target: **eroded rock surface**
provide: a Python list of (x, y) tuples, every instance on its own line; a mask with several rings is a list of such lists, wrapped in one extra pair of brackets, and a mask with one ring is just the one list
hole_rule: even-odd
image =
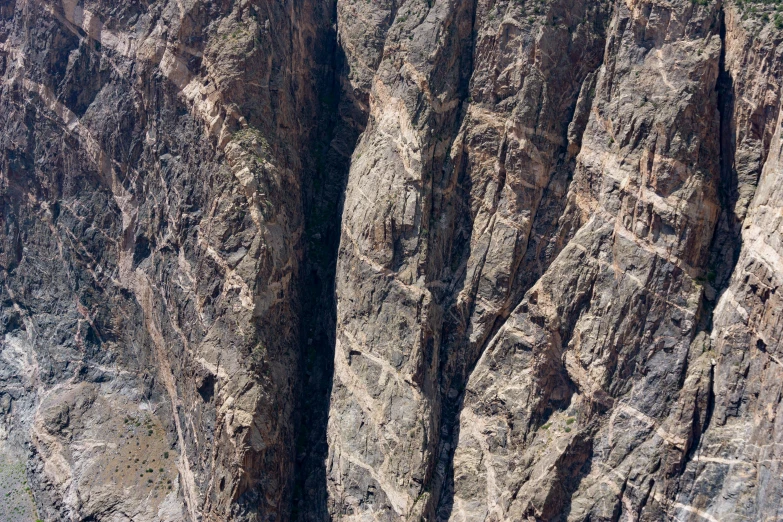
[[(304, 226), (301, 181), (313, 168), (311, 158), (300, 154), (312, 140), (311, 115), (319, 108), (317, 44), (329, 30), (329, 5), (268, 2), (100, 2), (20, 1), (2, 3), (2, 151), (3, 220), (2, 259), (4, 392), (11, 396), (10, 414), (18, 441), (29, 444), (31, 477), (43, 519), (168, 520), (279, 519), (291, 511), (299, 354), (299, 274)], [(125, 417), (151, 423), (151, 437), (143, 429), (128, 439), (120, 421)], [(125, 447), (140, 440), (142, 457), (127, 469)]]
[(726, 0), (155, 0), (0, 0), (0, 193), (3, 199), (0, 244), (0, 455), (26, 464), (26, 480), (42, 520), (226, 520), (487, 521), (776, 520), (782, 516), (780, 385), (783, 381), (783, 122), (781, 114), (783, 15), (773, 3)]
[[(552, 520), (775, 519), (777, 511), (760, 491), (777, 491), (781, 482), (773, 477), (777, 396), (772, 358), (781, 334), (762, 331), (778, 321), (774, 272), (782, 267), (773, 250), (780, 217), (763, 202), (775, 197), (764, 176), (778, 176), (774, 157), (779, 113), (780, 24), (764, 7), (714, 2), (478, 2), (474, 5), (470, 71), (457, 95), (437, 89), (458, 68), (432, 69), (454, 49), (446, 36), (459, 33), (460, 2), (406, 3), (399, 8), (370, 91), (370, 123), (354, 154), (347, 192), (337, 285), (338, 321), (330, 443), (333, 513), (355, 520)], [(450, 27), (424, 68), (409, 57), (419, 38), (408, 26), (413, 16), (421, 27), (432, 17)], [(735, 284), (745, 284), (740, 302), (731, 301)], [(755, 226), (757, 204), (770, 221)], [(764, 392), (755, 383), (769, 365)], [(755, 427), (763, 409), (771, 426)], [(421, 129), (431, 110), (442, 117)], [(388, 66), (399, 71), (390, 87)], [(428, 145), (433, 133), (443, 144)]]

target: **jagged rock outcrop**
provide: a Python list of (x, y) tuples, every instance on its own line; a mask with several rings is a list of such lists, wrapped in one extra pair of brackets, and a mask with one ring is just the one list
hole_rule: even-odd
[[(297, 520), (458, 521), (775, 520), (781, 517), (783, 276), (783, 15), (774, 3), (731, 0), (189, 0), (0, 0), (0, 319), (0, 462), (25, 462), (27, 484), (6, 485), (20, 476), (0, 469), (0, 488), (29, 492), (43, 520)], [(0, 515), (5, 516), (33, 511), (26, 496)]]

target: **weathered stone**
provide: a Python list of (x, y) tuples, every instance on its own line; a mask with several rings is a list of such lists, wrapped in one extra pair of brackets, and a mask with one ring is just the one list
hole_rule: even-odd
[[(782, 517), (780, 384), (783, 380), (783, 120), (781, 114), (783, 16), (772, 3), (729, 0), (328, 0), (150, 1), (0, 0), (0, 462), (3, 482), (21, 461), (42, 520), (492, 521), (771, 520)], [(35, 511), (29, 498), (14, 505), (15, 514)]]

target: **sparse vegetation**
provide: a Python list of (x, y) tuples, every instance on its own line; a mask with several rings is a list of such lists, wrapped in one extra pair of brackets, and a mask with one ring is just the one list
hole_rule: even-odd
[[(779, 0), (736, 0), (736, 4), (740, 11), (742, 20), (758, 20), (766, 25), (771, 21), (776, 29), (783, 29), (783, 14), (780, 13), (783, 11), (783, 1)], [(708, 0), (699, 0), (703, 2)]]
[(24, 462), (10, 462), (4, 455), (0, 454), (0, 520), (38, 520), (32, 496), (32, 492), (27, 482)]

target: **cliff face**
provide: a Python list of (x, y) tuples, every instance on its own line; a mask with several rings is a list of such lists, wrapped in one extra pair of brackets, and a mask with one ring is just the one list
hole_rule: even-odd
[(302, 179), (315, 168), (311, 159), (301, 154), (313, 140), (314, 114), (319, 111), (319, 45), (329, 39), (329, 5), (234, 2), (3, 2), (1, 125), (2, 137), (3, 234), (2, 239), (3, 392), (12, 398), (5, 419), (11, 441), (29, 444), (28, 474), (43, 519), (218, 520), (240, 517), (278, 518), (289, 510), (293, 479), (300, 330), (299, 281), (304, 227)]
[(781, 387), (783, 383), (783, 122), (781, 116), (783, 17), (774, 4), (707, 0), (524, 0), (150, 1), (0, 0), (0, 180), (2, 184), (0, 390), (0, 458), (23, 463), (38, 516), (46, 520), (483, 520), (773, 520), (783, 516)]

